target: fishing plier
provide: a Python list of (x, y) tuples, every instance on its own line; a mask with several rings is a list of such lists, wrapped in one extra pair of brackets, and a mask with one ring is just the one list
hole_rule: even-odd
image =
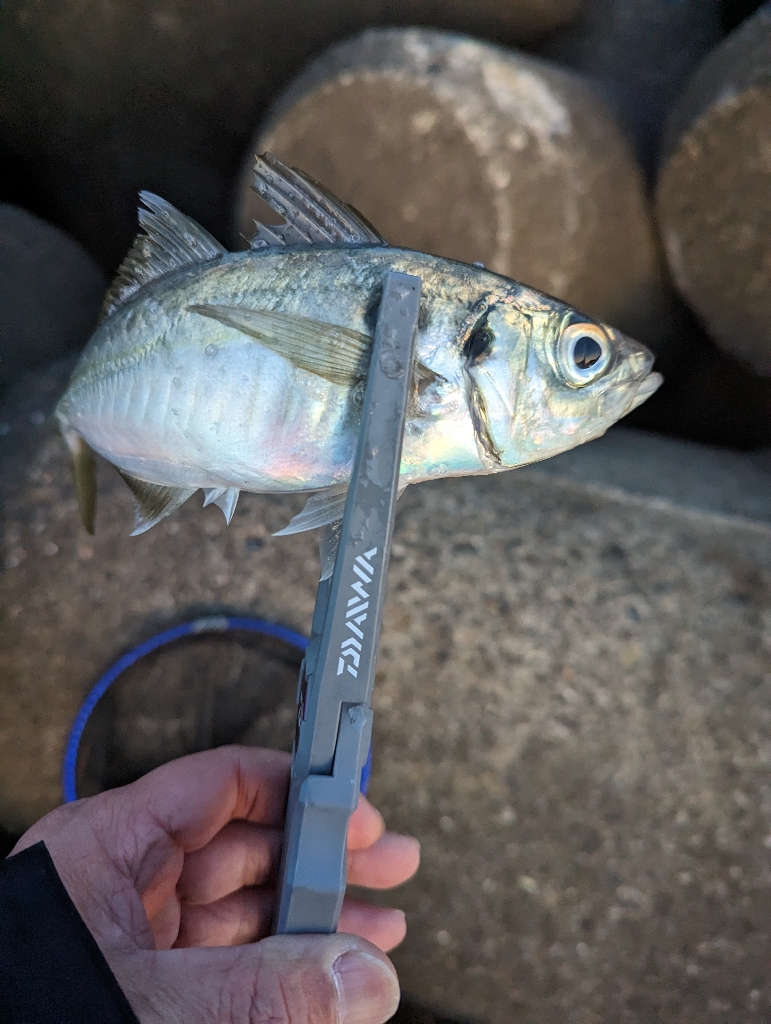
[(274, 926), (275, 934), (336, 932), (346, 886), (346, 844), (349, 819), (357, 804), (363, 770), (369, 754), (372, 722), (371, 701), (398, 487), (404, 427), (412, 385), (421, 283), (420, 278), (392, 271), (384, 279), (363, 404), (357, 450), (340, 533), (333, 574), (319, 583), (309, 645), (299, 673), (297, 719), (279, 884), (279, 900)]

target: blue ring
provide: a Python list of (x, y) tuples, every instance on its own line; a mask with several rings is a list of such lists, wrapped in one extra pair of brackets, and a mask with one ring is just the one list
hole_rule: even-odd
[[(274, 637), (295, 647), (304, 653), (309, 642), (305, 636), (287, 627), (256, 618), (233, 616), (210, 616), (196, 619), (173, 627), (143, 642), (121, 657), (97, 682), (86, 697), (75, 718), (66, 743), (62, 772), (63, 799), (65, 803), (77, 800), (76, 774), (77, 760), (80, 742), (88, 720), (98, 702), (113, 682), (126, 670), (146, 655), (185, 636), (211, 632), (225, 632), (229, 630), (248, 631)], [(361, 789), (365, 791), (371, 767), (371, 752), (362, 774)]]

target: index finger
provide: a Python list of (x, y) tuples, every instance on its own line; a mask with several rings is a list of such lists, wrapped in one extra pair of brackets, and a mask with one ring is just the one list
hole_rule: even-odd
[(283, 823), (285, 811), (291, 759), (285, 752), (252, 747), (228, 746), (186, 756), (159, 767), (122, 791), (115, 791), (115, 798), (130, 797), (132, 817), (161, 827), (185, 853), (204, 847), (229, 821), (240, 820), (275, 827)]

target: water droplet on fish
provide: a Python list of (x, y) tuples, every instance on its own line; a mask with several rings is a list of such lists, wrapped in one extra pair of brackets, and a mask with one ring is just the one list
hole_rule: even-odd
[(212, 344), (208, 344), (204, 350), (206, 355), (211, 357), (216, 355), (218, 350), (216, 345)]

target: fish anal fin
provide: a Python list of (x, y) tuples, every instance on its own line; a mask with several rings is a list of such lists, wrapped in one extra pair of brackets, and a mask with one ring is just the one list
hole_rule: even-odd
[(118, 468), (118, 471), (130, 489), (135, 501), (135, 522), (131, 537), (144, 533), (178, 508), (194, 493), (197, 488), (190, 489), (156, 484), (144, 481)]
[(229, 525), (232, 519), (238, 499), (240, 491), (235, 487), (204, 488), (204, 507), (213, 504), (217, 505), (224, 513), (227, 524)]
[(269, 153), (255, 157), (253, 188), (285, 221), (285, 225), (267, 227), (255, 221), (256, 232), (250, 243), (252, 250), (293, 244), (363, 246), (386, 245), (385, 240), (355, 208), (344, 203), (312, 178), (296, 168), (290, 168)]
[(186, 216), (164, 200), (150, 192), (141, 191), (140, 198), (146, 209), (140, 208), (138, 216), (141, 230), (118, 270), (116, 276), (105, 297), (100, 316), (100, 322), (109, 316), (129, 299), (139, 288), (162, 275), (189, 265), (209, 260), (225, 254), (227, 250), (192, 218)]
[(342, 531), (342, 518), (322, 527), (319, 537), (319, 551), (321, 566), (320, 582), (332, 577), (334, 569)]
[[(342, 513), (344, 509), (344, 504), (340, 518), (324, 524), (321, 529), (319, 536), (319, 551), (321, 567), (320, 581), (324, 581), (333, 575), (342, 532)], [(399, 486), (397, 498), (401, 498), (407, 484)], [(342, 492), (344, 498), (347, 492)]]
[(347, 485), (326, 488), (310, 496), (301, 512), (294, 516), (287, 526), (273, 535), (275, 536), (287, 536), (321, 527), (326, 526), (342, 518), (348, 489)]
[(90, 447), (80, 434), (70, 428), (62, 428), (62, 433), (72, 458), (74, 485), (81, 518), (84, 527), (89, 534), (94, 534), (97, 496), (96, 475), (96, 467), (94, 455)]

